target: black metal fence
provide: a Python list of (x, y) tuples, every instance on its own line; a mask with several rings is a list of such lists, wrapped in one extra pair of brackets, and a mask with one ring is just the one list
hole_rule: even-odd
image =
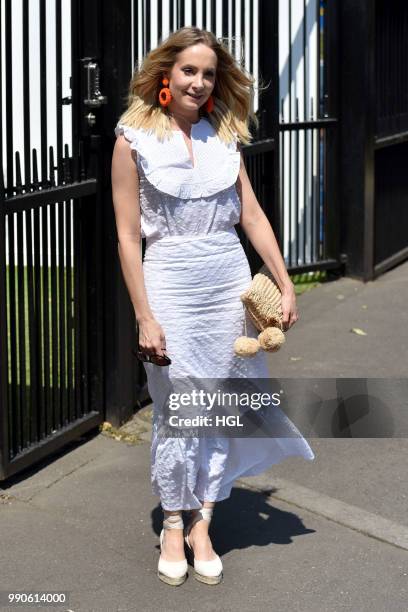
[(369, 2), (365, 0), (344, 0), (340, 4), (340, 29), (342, 34), (341, 89), (341, 117), (340, 196), (342, 209), (340, 231), (342, 251), (347, 255), (346, 274), (366, 280), (371, 280), (408, 258), (408, 220), (407, 216), (408, 178), (406, 167), (408, 136), (408, 3), (398, 0)]
[(281, 59), (280, 76), (279, 159), (279, 225), (275, 227), (288, 270), (293, 273), (305, 272), (315, 270), (339, 270), (341, 266), (339, 234), (337, 230), (339, 223), (338, 175), (336, 170), (338, 161), (338, 118), (337, 95), (338, 63), (338, 26), (337, 3), (321, 0), (304, 4), (300, 18), (293, 19), (292, 12), (299, 11), (299, 4), (289, 0), (279, 33), (280, 39), (288, 40)]
[[(100, 423), (103, 417), (102, 366), (100, 346), (102, 341), (101, 316), (101, 192), (98, 179), (98, 150), (100, 141), (74, 137), (71, 154), (63, 138), (62, 107), (73, 100), (62, 98), (60, 74), (62, 34), (61, 3), (56, 2), (56, 22), (51, 26), (56, 38), (56, 54), (52, 64), (56, 74), (55, 108), (48, 105), (49, 83), (47, 79), (45, 47), (48, 31), (44, 2), (40, 3), (39, 39), (42, 68), (38, 85), (39, 115), (35, 118), (40, 128), (39, 148), (32, 146), (31, 135), (33, 118), (29, 68), (28, 4), (24, 3), (22, 12), (23, 70), (16, 78), (12, 63), (11, 2), (5, 2), (5, 39), (0, 43), (0, 64), (4, 61), (6, 92), (0, 90), (0, 133), (5, 133), (7, 159), (0, 158), (0, 402), (0, 479), (11, 475), (54, 451), (71, 439)], [(72, 87), (75, 92), (81, 75), (77, 60), (78, 47), (72, 44)], [(23, 88), (22, 115), (17, 122), (11, 92), (18, 86)], [(51, 114), (55, 119), (55, 147), (49, 144), (47, 120)], [(72, 6), (73, 32), (77, 27), (77, 13), (75, 2)], [(72, 122), (74, 135), (78, 136), (77, 117)], [(22, 151), (15, 148), (16, 135), (22, 142)], [(13, 128), (16, 124), (19, 132), (17, 136)], [(4, 44), (5, 58), (1, 57)]]
[[(41, 111), (37, 119), (41, 135), (39, 146), (31, 146), (30, 81), (28, 54), (29, 11), (24, 3), (22, 15), (24, 69), (20, 77), (24, 84), (21, 151), (14, 143), (11, 96), (0, 96), (8, 127), (6, 137), (5, 181), (1, 186), (0, 227), (2, 238), (0, 257), (1, 402), (3, 408), (0, 421), (2, 457), (1, 476), (10, 475), (62, 445), (70, 438), (106, 419), (119, 423), (130, 414), (136, 401), (146, 397), (145, 370), (132, 361), (131, 348), (135, 340), (133, 313), (120, 273), (109, 180), (112, 134), (133, 67), (168, 28), (176, 29), (190, 19), (215, 32), (249, 71), (259, 74), (268, 87), (257, 100), (260, 125), (253, 144), (243, 147), (246, 166), (255, 192), (281, 243), (287, 234), (284, 203), (281, 198), (280, 153), (281, 133), (291, 129), (296, 139), (301, 130), (325, 128), (322, 123), (279, 122), (279, 19), (278, 2), (254, 1), (248, 5), (203, 3), (201, 15), (196, 5), (191, 16), (182, 2), (172, 5), (171, 15), (152, 12), (148, 1), (140, 17), (135, 3), (121, 0), (114, 4), (71, 0), (71, 95), (62, 95), (62, 2), (56, 0), (55, 24), (46, 21), (46, 2), (40, 1), (39, 37), (41, 70), (39, 84)], [(5, 91), (12, 91), (11, 38), (12, 4), (5, 0)], [(72, 107), (72, 146), (63, 140), (62, 107)], [(253, 274), (261, 267), (261, 259), (238, 226)], [(55, 108), (48, 107), (47, 61), (55, 71)], [(324, 260), (328, 253), (314, 248), (314, 258), (309, 267), (336, 265), (337, 261)], [(50, 27), (55, 28), (55, 58), (47, 57), (45, 41)], [(317, 189), (312, 208), (313, 224), (322, 218)], [(47, 116), (55, 115), (55, 143), (51, 144), (47, 128)], [(289, 269), (309, 269), (305, 261), (294, 260), (291, 250)], [(99, 90), (98, 59), (103, 72), (104, 97)], [(110, 102), (103, 113), (99, 102), (104, 98)], [(330, 223), (323, 228), (327, 236)], [(299, 243), (297, 229), (295, 243)]]
[(404, 0), (376, 0), (375, 25), (375, 72), (376, 134), (377, 138), (393, 135), (408, 133), (408, 54), (407, 50), (408, 30), (408, 6)]
[(408, 257), (408, 183), (407, 174), (408, 152), (408, 4), (400, 0), (389, 2), (377, 0), (375, 16), (375, 138), (374, 142), (375, 154), (375, 196), (374, 255), (374, 272), (376, 276)]
[[(134, 65), (168, 28), (176, 29), (189, 20), (214, 31), (227, 42), (235, 35), (231, 50), (248, 63), (247, 69), (257, 71), (268, 86), (258, 99), (260, 126), (253, 143), (243, 148), (246, 166), (256, 195), (278, 238), (290, 272), (345, 269), (347, 274), (367, 280), (408, 257), (407, 176), (405, 165), (408, 144), (407, 41), (408, 5), (400, 0), (347, 0), (304, 3), (305, 16), (298, 31), (286, 36), (293, 42), (283, 73), (290, 83), (282, 103), (277, 93), (282, 87), (282, 72), (279, 62), (279, 1), (260, 0), (247, 3), (169, 3), (171, 14), (153, 13), (149, 3), (118, 0), (114, 3), (71, 0), (71, 64), (70, 95), (63, 94), (63, 57), (62, 50), (63, 2), (55, 0), (55, 23), (46, 20), (46, 0), (39, 1), (39, 111), (34, 120), (28, 43), (30, 30), (28, 2), (22, 2), (22, 74), (12, 70), (12, 1), (0, 0), (0, 32), (6, 36), (0, 43), (0, 64), (4, 66), (5, 91), (0, 80), (0, 132), (5, 134), (5, 149), (0, 149), (0, 478), (11, 475), (64, 445), (68, 440), (108, 419), (118, 425), (131, 415), (135, 406), (147, 396), (144, 369), (131, 357), (136, 337), (134, 314), (120, 270), (110, 180), (113, 134)], [(291, 90), (295, 71), (311, 48), (306, 45), (308, 26), (318, 20), (316, 67), (318, 78), (315, 92)], [(241, 230), (237, 228), (254, 274), (263, 263)], [(22, 110), (17, 122), (11, 94), (20, 79)], [(50, 27), (55, 28), (55, 57), (48, 56), (46, 42)], [(48, 104), (50, 67), (55, 71), (55, 102)], [(72, 109), (69, 137), (62, 127), (65, 109)], [(55, 119), (55, 139), (47, 130), (50, 114)], [(35, 142), (33, 124), (38, 125), (39, 141)], [(140, 18), (135, 7), (147, 8)], [(281, 5), (291, 12), (293, 1)], [(311, 5), (319, 12), (310, 16)]]
[[(266, 138), (252, 144), (242, 147), (246, 168), (255, 194), (265, 214), (274, 227), (279, 226), (279, 218), (275, 215), (279, 213), (279, 207), (273, 205), (275, 201), (276, 186), (276, 182), (274, 170), (275, 166), (275, 161), (277, 157), (276, 142), (273, 138)], [(264, 263), (250, 242), (240, 226), (238, 225), (236, 229), (247, 255), (250, 266), (251, 272), (254, 275)]]

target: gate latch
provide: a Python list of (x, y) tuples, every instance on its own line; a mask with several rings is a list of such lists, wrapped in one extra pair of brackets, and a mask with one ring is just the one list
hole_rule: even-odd
[(107, 97), (102, 94), (100, 90), (100, 69), (98, 63), (91, 58), (83, 58), (82, 60), (85, 71), (86, 79), (85, 85), (87, 94), (83, 102), (86, 106), (93, 108), (97, 108), (108, 102)]

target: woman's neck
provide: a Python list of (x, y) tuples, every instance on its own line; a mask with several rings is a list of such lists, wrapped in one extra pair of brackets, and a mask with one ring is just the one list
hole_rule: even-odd
[(197, 119), (197, 117), (187, 117), (180, 114), (176, 113), (169, 112), (170, 122), (173, 128), (180, 129), (190, 129), (191, 125), (198, 123), (201, 118), (199, 114)]

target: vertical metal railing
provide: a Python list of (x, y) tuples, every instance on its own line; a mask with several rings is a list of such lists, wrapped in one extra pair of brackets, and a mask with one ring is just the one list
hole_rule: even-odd
[(402, 0), (376, 0), (375, 38), (376, 106), (376, 135), (379, 137), (408, 131), (408, 54), (407, 50), (408, 30), (408, 4)]
[[(66, 443), (68, 439), (100, 422), (102, 413), (100, 358), (100, 316), (95, 307), (101, 296), (101, 267), (96, 260), (100, 242), (100, 188), (96, 177), (98, 164), (94, 161), (90, 179), (87, 173), (83, 142), (79, 137), (75, 145), (76, 156), (70, 153), (72, 130), (69, 111), (70, 96), (63, 97), (69, 73), (69, 39), (63, 40), (63, 30), (69, 17), (68, 4), (58, 0), (51, 6), (43, 0), (36, 5), (25, 0), (19, 4), (6, 0), (0, 0), (0, 64), (4, 72), (5, 92), (0, 81), (0, 128), (7, 126), (0, 148), (0, 413), (0, 477), (13, 473)], [(40, 68), (32, 61), (30, 54), (39, 55)], [(30, 46), (30, 37), (38, 41), (38, 47)], [(94, 350), (90, 351), (90, 328)], [(45, 42), (50, 38), (55, 41), (54, 46)], [(22, 71), (15, 69), (21, 59)], [(99, 151), (92, 151), (94, 160)]]
[(169, 0), (165, 2), (158, 2), (150, 0), (132, 0), (132, 55), (130, 63), (130, 71), (137, 67), (148, 52), (153, 49), (172, 32), (183, 26), (192, 25), (209, 30), (224, 42), (236, 59), (244, 64), (247, 69), (254, 75), (256, 82), (254, 104), (254, 113), (259, 109), (259, 100), (257, 86), (259, 75), (259, 59), (258, 30), (260, 26), (261, 5), (266, 4), (261, 0), (250, 0), (242, 1), (220, 0), (209, 2), (205, 0)]
[(338, 163), (337, 153), (327, 141), (333, 138), (332, 132), (336, 129), (337, 117), (329, 117), (327, 109), (329, 90), (328, 84), (329, 56), (333, 49), (328, 46), (326, 0), (312, 0), (308, 3), (298, 0), (280, 1), (280, 96), (280, 140), (279, 144), (280, 174), (280, 231), (283, 254), (289, 270), (293, 272), (340, 267), (339, 253), (332, 241), (333, 210), (337, 205), (336, 184), (332, 178), (331, 166)]
[[(276, 208), (270, 205), (273, 201), (275, 177), (274, 175), (275, 159), (276, 154), (274, 141), (271, 139), (264, 139), (264, 140), (242, 147), (246, 169), (252, 185), (255, 194), (266, 216), (273, 227), (275, 227), (276, 217)], [(239, 225), (236, 228), (247, 255), (252, 275), (256, 274), (263, 265), (263, 261)]]
[(408, 198), (407, 162), (408, 156), (408, 4), (400, 0), (387, 1), (377, 0), (375, 8), (375, 49), (373, 55), (375, 74), (375, 98), (373, 124), (374, 133), (371, 137), (375, 152), (375, 184), (373, 254), (375, 276), (408, 258), (408, 216), (406, 203)]

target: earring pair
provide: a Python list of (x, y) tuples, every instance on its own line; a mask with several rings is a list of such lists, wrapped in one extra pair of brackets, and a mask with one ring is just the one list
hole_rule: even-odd
[[(168, 87), (169, 81), (165, 76), (162, 80), (162, 84), (165, 86), (160, 89), (159, 96), (159, 101), (162, 107), (167, 107), (170, 103), (172, 99), (172, 95)], [(210, 95), (203, 108), (209, 113), (213, 112), (214, 106), (214, 99), (212, 95)]]

